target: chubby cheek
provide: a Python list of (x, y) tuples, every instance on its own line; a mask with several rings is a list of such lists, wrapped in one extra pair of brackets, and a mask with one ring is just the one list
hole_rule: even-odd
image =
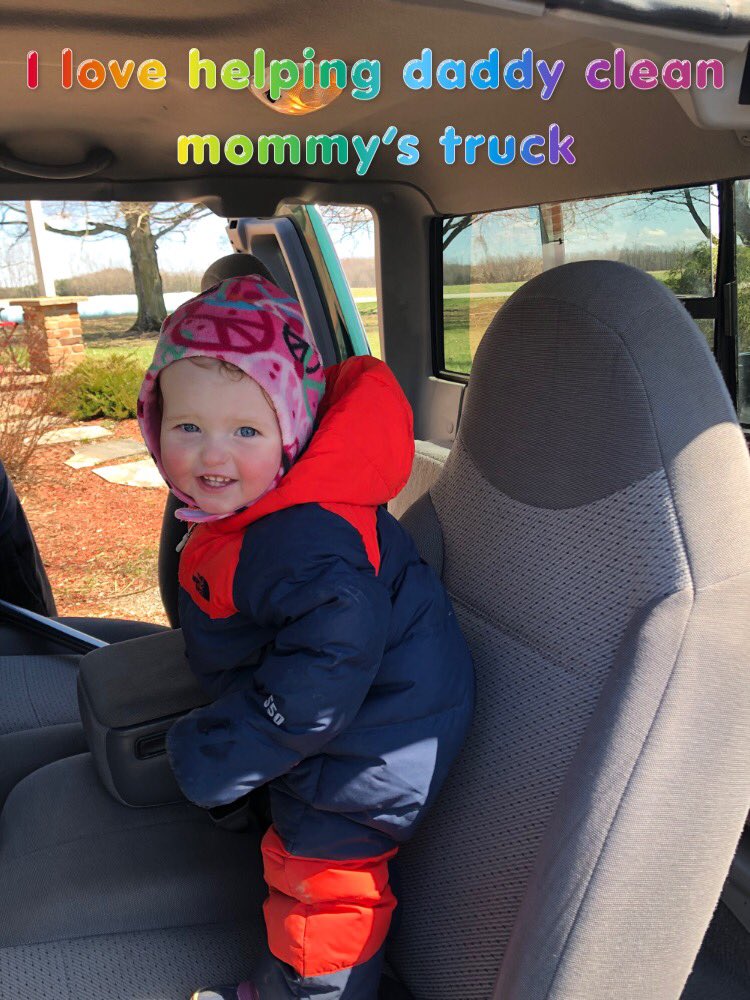
[(247, 487), (257, 495), (268, 487), (275, 477), (280, 465), (280, 452), (277, 458), (276, 449), (270, 448), (256, 451), (252, 458), (243, 456), (243, 460), (237, 463), (239, 473)]
[(167, 478), (181, 490), (184, 482), (190, 477), (192, 465), (192, 457), (189, 449), (179, 445), (167, 434), (161, 437), (161, 459)]

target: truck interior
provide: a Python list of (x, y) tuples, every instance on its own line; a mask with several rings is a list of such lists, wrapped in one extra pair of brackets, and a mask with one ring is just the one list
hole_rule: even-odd
[[(739, 1000), (750, 995), (750, 685), (748, 666), (750, 603), (750, 274), (743, 284), (745, 233), (750, 246), (750, 5), (630, 0), (388, 0), (276, 5), (218, 0), (203, 12), (166, 0), (159, 4), (43, 0), (32, 7), (21, 1), (4, 12), (0, 66), (4, 111), (0, 150), (1, 199), (202, 202), (227, 223), (227, 254), (210, 267), (203, 281), (265, 270), (300, 301), (326, 365), (369, 351), (357, 310), (315, 205), (364, 205), (374, 217), (380, 347), (415, 411), (416, 458), (409, 484), (390, 505), (448, 589), (477, 666), (477, 711), (471, 735), (433, 814), (399, 855), (397, 908), (379, 1000)], [(172, 721), (204, 700), (185, 660), (177, 607), (177, 544), (182, 533), (171, 496), (164, 512), (158, 582), (170, 626), (41, 615), (4, 600), (0, 610), (0, 999), (179, 1000), (201, 985), (245, 979), (263, 942), (262, 799), (213, 815), (182, 799), (167, 766), (163, 738)], [(262, 46), (270, 56), (301, 61), (308, 45), (322, 58), (382, 60), (378, 99), (359, 101), (346, 92), (313, 115), (280, 115), (265, 92), (189, 87), (188, 50), (222, 65)], [(382, 142), (364, 177), (351, 163), (177, 163), (177, 136), (247, 134), (379, 136)], [(428, 48), (440, 59), (483, 60), (494, 45), (506, 62), (530, 47), (535, 58), (565, 62), (565, 73), (549, 103), (531, 90), (408, 89), (401, 68)], [(466, 135), (545, 133), (551, 121), (575, 138), (575, 165), (444, 161), (439, 138), (448, 124)], [(591, 88), (585, 68), (620, 49), (633, 61), (721, 60), (722, 89)], [(169, 74), (163, 89), (60, 87), (61, 53), (70, 46), (74, 59), (159, 59)], [(644, 233), (680, 225), (695, 246), (681, 287), (667, 288)], [(512, 295), (487, 289), (486, 262), (492, 256), (528, 255), (529, 277)], [(385, 138), (391, 127), (420, 137), (419, 161), (404, 167)], [(615, 253), (610, 210), (632, 206), (631, 254)], [(39, 85), (26, 87), (27, 51), (39, 52)]]

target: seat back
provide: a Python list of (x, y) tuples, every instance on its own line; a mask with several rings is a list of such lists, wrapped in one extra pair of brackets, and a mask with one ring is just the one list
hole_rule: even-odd
[(389, 512), (398, 519), (409, 509), (416, 500), (429, 490), (442, 471), (449, 453), (448, 449), (429, 441), (416, 440), (414, 461), (408, 481), (399, 493), (387, 505)]
[(496, 315), (477, 351), (456, 442), (436, 484), (403, 518), (423, 550), (439, 566), (476, 662), (477, 708), (472, 733), (436, 807), (413, 842), (402, 850), (402, 920), (389, 957), (416, 1000), (580, 998), (678, 998), (716, 903), (750, 801), (750, 687), (747, 670), (750, 593), (750, 461), (728, 394), (704, 339), (672, 293), (641, 271), (607, 261), (567, 264), (527, 282)]

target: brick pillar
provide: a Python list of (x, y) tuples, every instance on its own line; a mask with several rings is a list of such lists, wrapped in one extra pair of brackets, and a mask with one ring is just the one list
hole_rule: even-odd
[(78, 302), (86, 300), (86, 296), (31, 298), (12, 300), (10, 305), (22, 305), (24, 314), (25, 342), (29, 350), (30, 370), (35, 373), (47, 373), (73, 367), (83, 359), (84, 348)]

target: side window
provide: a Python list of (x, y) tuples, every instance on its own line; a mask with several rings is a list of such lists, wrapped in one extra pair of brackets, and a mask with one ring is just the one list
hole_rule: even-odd
[(479, 343), (493, 315), (513, 292), (527, 280), (543, 270), (538, 207), (501, 212), (494, 212), (444, 219), (442, 230), (443, 276), (443, 338), (444, 370), (468, 375)]
[(735, 183), (736, 272), (737, 282), (737, 408), (740, 421), (750, 425), (750, 181), (742, 180)]
[(317, 205), (317, 210), (326, 228), (361, 321), (370, 353), (380, 359), (382, 355), (379, 327), (375, 248), (375, 225), (372, 213), (366, 206)]
[(381, 355), (374, 250), (374, 221), (371, 211), (366, 206), (316, 205), (287, 204), (279, 210), (279, 214), (291, 217), (299, 228), (317, 272), (334, 328), (340, 332), (338, 338), (342, 343), (342, 353)]
[(615, 259), (647, 271), (673, 289), (683, 301), (713, 348), (714, 338), (714, 288), (718, 226), (718, 204), (715, 186), (704, 186), (547, 205), (444, 219), (442, 224), (443, 308), (443, 371), (468, 375), (477, 346), (496, 310), (529, 278), (560, 263), (587, 259)]

